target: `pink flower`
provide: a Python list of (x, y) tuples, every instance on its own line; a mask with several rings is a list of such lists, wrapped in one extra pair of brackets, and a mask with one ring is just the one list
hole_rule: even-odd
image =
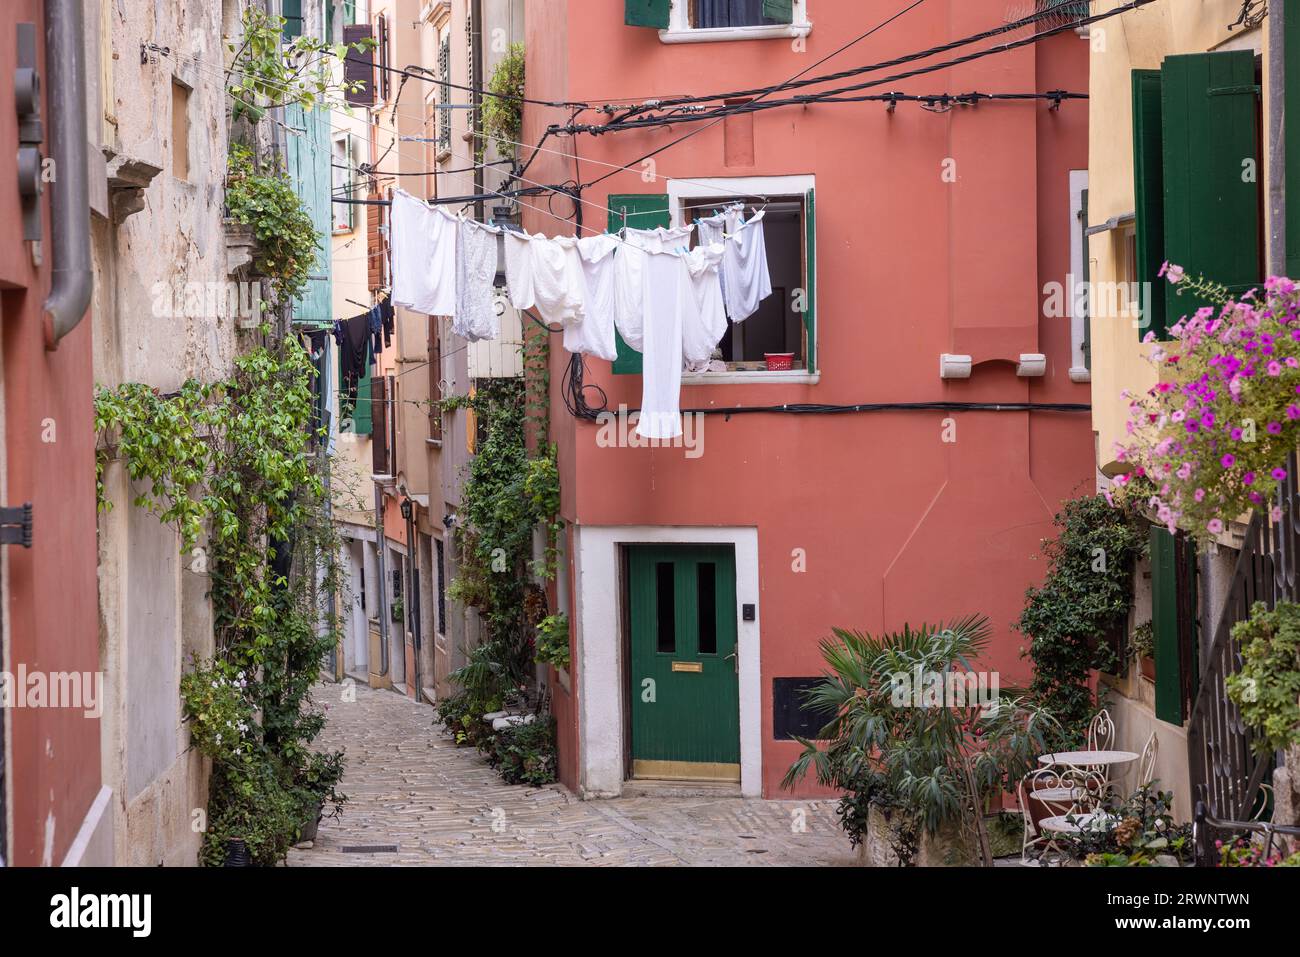
[(1200, 503), (1204, 498), (1206, 494), (1204, 488), (1197, 488), (1194, 493), (1194, 498), (1195, 502)]
[(1207, 530), (1213, 534), (1218, 534), (1222, 532), (1224, 528), (1223, 522), (1220, 519), (1216, 518), (1211, 520), (1207, 524)]
[(1219, 461), (1224, 469), (1231, 468), (1235, 465), (1236, 460), (1234, 455), (1230, 453), (1225, 453)]
[(1277, 467), (1272, 470), (1271, 473), (1272, 478), (1279, 482), (1284, 480), (1287, 476), (1287, 470), (1281, 467)]
[(1254, 484), (1255, 476), (1255, 472), (1251, 471), (1247, 471), (1242, 477), (1243, 484), (1248, 485)]
[(1271, 361), (1267, 367), (1268, 374), (1275, 377), (1281, 374), (1282, 370), (1281, 364), (1276, 361)]

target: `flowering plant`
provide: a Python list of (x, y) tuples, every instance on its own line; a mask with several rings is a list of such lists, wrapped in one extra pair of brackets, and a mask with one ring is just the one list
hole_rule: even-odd
[(192, 747), (214, 760), (245, 763), (250, 759), (254, 741), (251, 731), (253, 723), (253, 706), (249, 697), (247, 678), (243, 672), (226, 662), (220, 660), (201, 664), (181, 678), (181, 692), (183, 713), (189, 724)]
[(1142, 478), (1151, 482), (1150, 506), (1171, 532), (1180, 527), (1195, 537), (1208, 540), (1223, 531), (1228, 522), (1253, 509), (1264, 509), (1280, 482), (1287, 478), (1286, 460), (1300, 439), (1300, 290), (1293, 280), (1277, 276), (1265, 282), (1262, 300), (1255, 289), (1233, 302), (1224, 287), (1186, 276), (1181, 268), (1166, 263), (1160, 274), (1179, 288), (1215, 304), (1200, 308), (1171, 327), (1172, 342), (1155, 345), (1149, 357), (1159, 370), (1161, 380), (1143, 396), (1124, 395), (1131, 400), (1127, 443), (1117, 443), (1117, 458), (1132, 465), (1131, 472), (1116, 479), (1121, 486)]

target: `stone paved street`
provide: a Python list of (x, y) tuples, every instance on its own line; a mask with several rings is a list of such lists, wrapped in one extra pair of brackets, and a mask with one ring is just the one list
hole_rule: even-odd
[[(321, 748), (345, 748), (349, 760), (343, 788), (350, 798), (341, 820), (323, 821), (314, 846), (290, 852), (288, 866), (505, 865), (839, 865), (852, 863), (855, 858), (835, 822), (833, 801), (764, 801), (725, 796), (686, 797), (642, 796), (582, 802), (558, 785), (540, 789), (506, 785), (473, 749), (458, 749), (433, 724), (433, 709), (392, 692), (356, 687), (356, 702), (341, 702), (341, 688), (330, 685), (317, 688), (317, 701), (328, 706), (328, 725), (319, 742)], [(791, 824), (801, 816), (807, 827), (800, 833)], [(360, 850), (396, 845), (396, 851)]]

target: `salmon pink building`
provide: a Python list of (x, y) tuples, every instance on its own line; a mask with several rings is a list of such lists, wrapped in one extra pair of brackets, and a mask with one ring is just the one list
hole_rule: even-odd
[[(799, 693), (822, 669), (818, 644), (835, 626), (875, 632), (980, 613), (991, 617), (995, 642), (984, 668), (998, 672), (1002, 688), (1028, 678), (1023, 636), (1013, 629), (1027, 587), (1042, 580), (1039, 546), (1062, 499), (1091, 490), (1092, 461), (1086, 345), (1082, 321), (1044, 309), (1044, 286), (1082, 275), (1088, 116), (1088, 67), (1088, 42), (1071, 29), (969, 62), (878, 84), (834, 102), (764, 103), (887, 78), (1051, 29), (1051, 19), (944, 53), (805, 89), (762, 91), (803, 73), (811, 77), (904, 57), (1006, 25), (1006, 4), (937, 0), (908, 7), (897, 0), (534, 2), (528, 4), (526, 145), (548, 136), (518, 185), (578, 183), (577, 200), (555, 195), (521, 199), (524, 228), (554, 236), (688, 223), (738, 202), (763, 214), (772, 293), (746, 322), (730, 326), (708, 371), (682, 375), (685, 438), (673, 446), (642, 447), (609, 415), (642, 403), (642, 357), (620, 341), (618, 360), (574, 362), (552, 334), (550, 438), (558, 444), (566, 538), (555, 600), (571, 619), (572, 665), (552, 681), (563, 781), (584, 796), (612, 796), (640, 778), (732, 782), (745, 795), (779, 796), (781, 778), (820, 718), (805, 711)], [(691, 121), (654, 121), (748, 102), (751, 108)], [(723, 100), (646, 108), (647, 101), (723, 94)], [(615, 122), (617, 132), (572, 131)]]

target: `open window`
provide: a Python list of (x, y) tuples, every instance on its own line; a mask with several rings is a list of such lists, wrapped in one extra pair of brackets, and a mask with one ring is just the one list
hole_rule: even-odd
[[(608, 230), (614, 233), (624, 226), (649, 229), (696, 222), (732, 205), (742, 204), (745, 220), (764, 210), (764, 234), (772, 292), (752, 315), (740, 323), (730, 322), (714, 356), (726, 363), (726, 372), (699, 372), (698, 378), (742, 376), (806, 376), (816, 372), (817, 312), (816, 277), (816, 224), (813, 176), (790, 176), (670, 181), (668, 194), (612, 194), (608, 199)], [(615, 374), (641, 374), (643, 357), (617, 337), (618, 356), (612, 367)], [(768, 372), (767, 354), (791, 354), (791, 369), (778, 373)]]
[[(805, 194), (773, 197), (734, 197), (692, 198), (680, 205), (681, 223), (691, 223), (712, 217), (739, 203), (743, 220), (747, 222), (761, 211), (772, 293), (761, 302), (756, 312), (741, 322), (728, 322), (727, 328), (714, 357), (726, 362), (728, 371), (766, 371), (768, 355), (792, 355), (794, 370), (809, 370), (809, 328), (804, 321), (808, 285), (806, 245), (809, 222), (808, 198)], [(692, 245), (699, 244), (699, 228), (693, 234)]]

